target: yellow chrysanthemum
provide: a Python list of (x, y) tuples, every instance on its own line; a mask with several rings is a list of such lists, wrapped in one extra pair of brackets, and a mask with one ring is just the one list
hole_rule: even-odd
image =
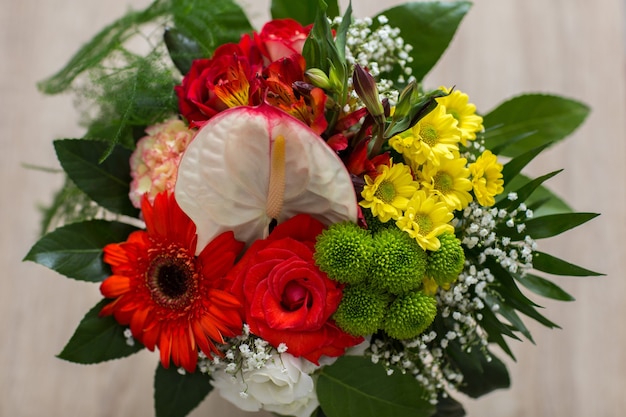
[(418, 183), (414, 181), (409, 167), (401, 163), (396, 163), (390, 167), (386, 165), (379, 165), (377, 168), (378, 175), (373, 179), (368, 175), (365, 176), (366, 184), (361, 194), (364, 200), (359, 203), (362, 207), (371, 209), (373, 215), (383, 222), (398, 218), (406, 207), (409, 200), (418, 188)]
[(470, 164), (469, 168), (472, 178), (473, 191), (478, 203), (484, 206), (491, 206), (495, 204), (494, 197), (503, 192), (503, 187), (504, 183), (502, 173), (503, 166), (498, 163), (496, 155), (492, 154), (490, 150), (486, 150), (481, 156), (477, 158), (476, 163)]
[(410, 129), (400, 134), (393, 137), (389, 140), (389, 144), (397, 151), (403, 155), (414, 167), (429, 161), (436, 165), (440, 164), (441, 159), (452, 159), (458, 150), (458, 143), (461, 139), (461, 132), (458, 128), (456, 119), (451, 115), (446, 113), (444, 106), (438, 106), (425, 116)]
[(468, 192), (472, 190), (472, 182), (469, 180), (470, 172), (466, 165), (468, 161), (464, 158), (457, 158), (449, 160), (447, 159), (442, 160), (440, 165), (426, 164), (422, 168), (420, 185), (428, 192), (437, 195), (451, 210), (461, 210), (467, 206), (472, 200), (472, 195)]
[(414, 238), (423, 249), (434, 251), (438, 250), (440, 246), (440, 241), (436, 238), (444, 232), (454, 233), (454, 227), (449, 223), (453, 218), (452, 212), (445, 203), (438, 201), (434, 195), (428, 196), (424, 190), (418, 190), (409, 201), (403, 215), (399, 217), (396, 221), (397, 226)]
[[(452, 115), (458, 122), (457, 126), (461, 132), (461, 142), (463, 146), (467, 146), (467, 140), (476, 140), (476, 133), (483, 130), (482, 117), (476, 114), (476, 106), (469, 102), (468, 95), (458, 90), (455, 90), (447, 96), (436, 99), (439, 104), (444, 106), (446, 113)], [(444, 87), (439, 88), (448, 94), (451, 89)]]

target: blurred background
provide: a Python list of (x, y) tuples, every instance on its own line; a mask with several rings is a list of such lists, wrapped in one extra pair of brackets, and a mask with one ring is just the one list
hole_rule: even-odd
[[(525, 92), (550, 92), (583, 101), (593, 109), (589, 118), (575, 134), (532, 163), (528, 172), (536, 176), (561, 168), (566, 169), (548, 184), (578, 211), (602, 212), (602, 216), (564, 236), (540, 243), (540, 249), (605, 274), (595, 278), (564, 278), (555, 280), (578, 300), (572, 304), (540, 300), (547, 316), (563, 328), (551, 331), (527, 321), (537, 344), (511, 342), (519, 362), (508, 361), (513, 383), (511, 389), (494, 392), (477, 401), (459, 396), (471, 417), (589, 417), (616, 417), (626, 409), (626, 324), (626, 278), (626, 242), (626, 121), (624, 18), (624, 0), (476, 0), (446, 54), (426, 80), (426, 86), (454, 85), (468, 94), (483, 114), (507, 98)], [(82, 43), (129, 8), (143, 8), (148, 0), (53, 0), (0, 1), (0, 175), (6, 188), (0, 195), (1, 228), (0, 241), (0, 416), (23, 417), (49, 416), (140, 417), (152, 415), (152, 380), (158, 357), (146, 351), (127, 359), (93, 366), (74, 365), (56, 358), (84, 314), (100, 299), (97, 285), (69, 280), (36, 264), (20, 262), (38, 236), (40, 215), (37, 206), (49, 204), (62, 176), (26, 169), (24, 164), (58, 168), (51, 140), (81, 136), (71, 97), (44, 97), (36, 90), (35, 83), (59, 69)], [(211, 395), (191, 416), (228, 417), (249, 416)], [(365, 18), (401, 1), (381, 0), (353, 0), (354, 15)], [(268, 17), (268, 0), (241, 0), (257, 29)]]

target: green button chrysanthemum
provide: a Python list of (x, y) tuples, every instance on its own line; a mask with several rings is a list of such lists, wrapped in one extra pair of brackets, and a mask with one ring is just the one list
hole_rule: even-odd
[(396, 228), (383, 229), (374, 235), (374, 251), (372, 259), (372, 270), (370, 276), (371, 283), (375, 287), (393, 294), (401, 294), (418, 288), (422, 281), (426, 266), (426, 253), (415, 240), (406, 233)]
[(365, 279), (369, 273), (373, 249), (373, 240), (369, 232), (350, 222), (345, 222), (332, 225), (318, 236), (315, 250), (314, 259), (319, 268), (333, 280), (343, 283), (355, 284)]
[(391, 304), (383, 322), (383, 330), (390, 336), (397, 339), (411, 339), (416, 337), (429, 327), (437, 314), (436, 298), (427, 295), (420, 291), (416, 291), (403, 295), (397, 297)]
[(464, 252), (460, 241), (454, 234), (448, 233), (444, 233), (438, 237), (441, 244), (439, 250), (429, 253), (427, 260), (426, 275), (434, 279), (436, 283), (440, 286), (454, 282), (457, 278), (459, 274), (463, 269), (465, 260)]
[(371, 233), (377, 233), (378, 231), (392, 227), (396, 227), (395, 222), (391, 221), (385, 222), (381, 222), (378, 217), (374, 216), (370, 209), (363, 208), (362, 211), (363, 216), (367, 225), (367, 230)]
[(362, 336), (374, 333), (380, 328), (389, 302), (389, 295), (374, 290), (369, 286), (365, 284), (358, 285), (348, 286), (344, 289), (343, 297), (333, 317), (337, 325), (346, 332), (355, 336)]

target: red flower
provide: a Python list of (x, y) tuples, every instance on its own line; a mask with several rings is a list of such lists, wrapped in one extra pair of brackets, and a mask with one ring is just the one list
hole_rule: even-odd
[(242, 328), (242, 305), (236, 298), (225, 290), (233, 284), (224, 277), (233, 266), (236, 257), (243, 248), (243, 243), (236, 241), (231, 232), (221, 234), (205, 247), (198, 257), (195, 256), (197, 238), (194, 223), (181, 211), (172, 194), (162, 193), (156, 196), (152, 206), (145, 196), (141, 204), (147, 230), (133, 232), (126, 242), (107, 245), (104, 249), (104, 261), (111, 266), (113, 274), (102, 282), (100, 289), (105, 298), (114, 299), (101, 310), (100, 316), (113, 315), (120, 324), (130, 326), (133, 336), (150, 350), (158, 346), (162, 365), (168, 369), (171, 360), (191, 373), (195, 370), (199, 349), (208, 356), (219, 353), (213, 342), (224, 343), (223, 336), (232, 337), (240, 333)]
[(297, 357), (302, 357), (317, 364), (322, 355), (334, 357), (342, 355), (346, 348), (361, 342), (363, 338), (356, 338), (340, 330), (330, 318), (335, 311), (342, 297), (341, 286), (330, 279), (318, 269), (313, 260), (315, 238), (325, 227), (309, 215), (301, 214), (277, 226), (267, 239), (255, 241), (229, 275), (234, 278), (233, 293), (244, 302), (245, 318), (251, 332), (266, 340), (276, 348), (281, 342), (287, 345), (289, 353)]
[(262, 28), (260, 33), (255, 37), (257, 44), (263, 55), (267, 57), (271, 63), (281, 58), (288, 57), (294, 54), (301, 54), (303, 46), (311, 29), (310, 25), (305, 28), (299, 23), (292, 19), (276, 19), (265, 24)]
[[(180, 113), (189, 121), (192, 126), (200, 124), (227, 108), (244, 105), (258, 105), (261, 101), (261, 93), (259, 87), (259, 78), (262, 68), (261, 56), (255, 53), (251, 46), (245, 43), (245, 48), (236, 44), (226, 44), (217, 49), (212, 59), (195, 60), (192, 64), (190, 70), (183, 79), (182, 84), (174, 88), (178, 97)], [(260, 62), (255, 62), (249, 57), (256, 57)]]

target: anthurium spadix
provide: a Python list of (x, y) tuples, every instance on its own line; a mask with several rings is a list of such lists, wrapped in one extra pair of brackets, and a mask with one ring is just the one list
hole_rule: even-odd
[(326, 224), (357, 219), (357, 203), (351, 179), (342, 162), (331, 148), (307, 126), (282, 111), (268, 105), (255, 107), (238, 107), (227, 110), (210, 119), (198, 132), (186, 150), (179, 167), (175, 191), (176, 200), (182, 209), (196, 224), (198, 236), (198, 248), (203, 248), (212, 238), (225, 231), (232, 230), (236, 238), (249, 244), (257, 239), (266, 237), (273, 219), (280, 223), (300, 213), (307, 213)]

